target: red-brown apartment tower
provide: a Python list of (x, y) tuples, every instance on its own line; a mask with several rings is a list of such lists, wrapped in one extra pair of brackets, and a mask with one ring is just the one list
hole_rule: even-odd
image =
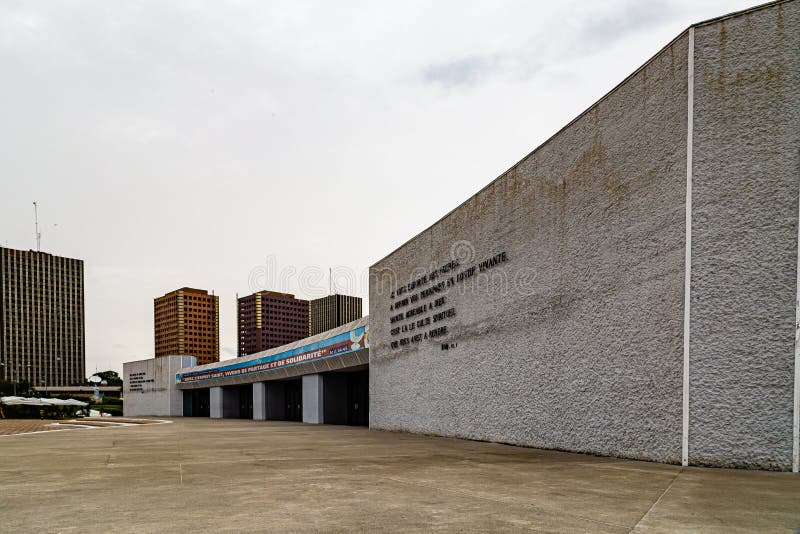
[(219, 296), (209, 295), (207, 291), (184, 287), (154, 299), (155, 357), (174, 355), (191, 355), (196, 357), (198, 365), (219, 361)]
[(294, 295), (270, 291), (261, 291), (250, 295), (239, 298), (237, 306), (238, 324), (238, 357), (244, 356), (279, 346), (308, 337), (309, 333), (309, 301), (295, 298)]

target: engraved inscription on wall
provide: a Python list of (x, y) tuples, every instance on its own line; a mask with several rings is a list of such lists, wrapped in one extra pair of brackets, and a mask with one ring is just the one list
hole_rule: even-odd
[(452, 260), (398, 288), (390, 294), (390, 333), (393, 338), (390, 343), (391, 349), (399, 349), (426, 340), (441, 340), (441, 350), (449, 350), (457, 347), (457, 341), (447, 338), (451, 321), (458, 316), (458, 311), (449, 300), (447, 293), (450, 289), (469, 280), (478, 273), (482, 273), (509, 261), (507, 253), (501, 252), (491, 257), (472, 265), (463, 266), (458, 260)]
[(130, 373), (128, 381), (129, 385), (129, 391), (134, 391), (143, 392), (146, 384), (151, 384), (156, 381), (152, 378), (148, 378), (148, 373), (144, 372), (138, 372), (134, 373)]

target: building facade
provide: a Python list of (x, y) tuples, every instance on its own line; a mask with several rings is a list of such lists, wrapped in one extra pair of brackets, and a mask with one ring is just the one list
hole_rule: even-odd
[(676, 464), (800, 471), (800, 262), (798, 258), (800, 151), (800, 0), (772, 3), (691, 26), (584, 113), (464, 203), (370, 268), (370, 316), (294, 343), (236, 360), (181, 369), (169, 383), (183, 391), (184, 415), (300, 420), (310, 423), (362, 424), (366, 415), (370, 428), (415, 432)]
[(183, 416), (183, 392), (175, 387), (175, 376), (181, 369), (195, 366), (197, 362), (193, 356), (166, 356), (150, 359), (123, 363), (123, 395), (125, 400), (122, 413), (126, 416), (137, 416), (141, 415), (156, 416)]
[(33, 386), (65, 386), (82, 384), (85, 380), (84, 268), (82, 260), (55, 256), (44, 252), (15, 250), (0, 247), (0, 363), (0, 376), (9, 381), (28, 380)]
[(207, 292), (208, 291), (184, 287), (154, 299), (155, 357), (195, 355), (198, 364), (219, 362), (219, 297)]
[(798, 469), (800, 406), (796, 321), (798, 277), (798, 194), (800, 183), (800, 1), (774, 2), (690, 27), (594, 105), (452, 212), (370, 268), (370, 427), (497, 441), (536, 447), (683, 464), (787, 470)]
[[(369, 331), (368, 318), (364, 317), (326, 332), (261, 352), (232, 360), (180, 369), (167, 381), (172, 389), (183, 393), (183, 416), (221, 418), (250, 418), (258, 420), (285, 420), (319, 424), (340, 424), (366, 426), (369, 422)], [(138, 406), (130, 412), (135, 415), (142, 407)]]
[(315, 335), (330, 330), (358, 319), (362, 317), (362, 299), (359, 297), (336, 294), (328, 296), (310, 301), (310, 312), (309, 335)]
[(270, 291), (261, 291), (237, 300), (238, 357), (244, 356), (276, 347), (308, 337), (309, 311), (309, 301), (295, 298), (294, 295)]

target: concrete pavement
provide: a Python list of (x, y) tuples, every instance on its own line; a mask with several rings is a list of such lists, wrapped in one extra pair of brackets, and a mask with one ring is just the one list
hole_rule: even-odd
[(175, 419), (173, 423), (0, 437), (0, 532), (75, 532), (90, 529), (138, 532), (209, 530), (337, 531), (520, 530), (575, 532), (762, 531), (800, 528), (800, 478), (795, 474), (689, 468), (434, 437), (372, 431), (362, 428), (237, 420)]

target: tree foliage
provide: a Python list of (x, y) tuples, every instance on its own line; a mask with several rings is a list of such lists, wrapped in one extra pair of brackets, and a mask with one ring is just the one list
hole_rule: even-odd
[(110, 370), (106, 370), (108, 371), (97, 372), (92, 375), (97, 376), (106, 381), (108, 386), (123, 386), (123, 380), (116, 371)]

